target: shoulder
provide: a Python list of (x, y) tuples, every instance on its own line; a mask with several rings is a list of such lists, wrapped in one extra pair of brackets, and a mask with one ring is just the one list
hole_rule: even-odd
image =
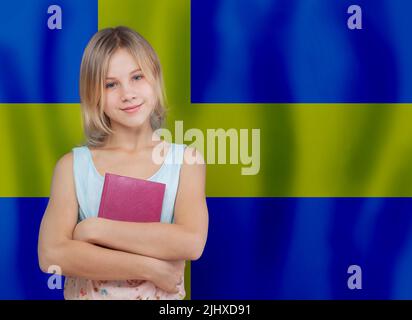
[(80, 145), (82, 146), (77, 146), (72, 148), (72, 150), (64, 154), (64, 155), (59, 158), (56, 164), (56, 168), (61, 168), (72, 169), (73, 167), (74, 162), (78, 162), (78, 165), (83, 165), (85, 160), (87, 160), (87, 155), (90, 149), (86, 146), (84, 145)]
[(182, 165), (181, 164), (180, 175), (178, 197), (179, 200), (183, 199), (187, 199), (191, 204), (193, 206), (196, 200), (203, 201), (205, 196), (206, 178), (206, 167), (204, 159), (202, 154), (197, 148), (187, 146), (184, 151), (184, 157)]
[(73, 168), (73, 160), (74, 156), (73, 155), (73, 151), (70, 151), (59, 158), (55, 166), (54, 172), (61, 175), (62, 174), (69, 174), (72, 172)]
[(184, 151), (184, 160), (183, 164), (186, 165), (197, 165), (201, 167), (206, 165), (205, 164), (204, 158), (201, 152), (197, 149), (193, 147), (187, 146)]
[(59, 158), (56, 164), (56, 167), (62, 167), (64, 168), (72, 165), (73, 163), (73, 151), (70, 151)]
[(53, 197), (57, 194), (66, 194), (73, 189), (72, 186), (74, 186), (73, 171), (73, 152), (68, 152), (59, 158), (55, 166), (51, 186), (51, 197)]
[(193, 147), (187, 146), (184, 150), (183, 160), (182, 167), (182, 172), (181, 174), (183, 178), (194, 179), (198, 178), (203, 180), (205, 175), (206, 169), (205, 161), (203, 156), (201, 152), (197, 149)]

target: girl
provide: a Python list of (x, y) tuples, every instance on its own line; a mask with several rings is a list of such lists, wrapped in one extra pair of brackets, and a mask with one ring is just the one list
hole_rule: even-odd
[[(44, 272), (49, 272), (51, 266), (58, 266), (66, 277), (64, 292), (65, 299), (183, 299), (185, 295), (183, 279), (185, 260), (196, 260), (201, 256), (206, 242), (208, 223), (208, 212), (205, 199), (205, 166), (203, 158), (195, 149), (161, 140), (154, 130), (161, 128), (165, 113), (165, 99), (162, 75), (159, 59), (151, 46), (141, 35), (126, 27), (106, 28), (95, 34), (86, 47), (81, 64), (80, 79), (80, 94), (84, 128), (87, 141), (86, 146), (76, 147), (57, 162), (53, 175), (50, 198), (41, 224), (39, 238), (39, 265)], [(121, 222), (97, 217), (105, 172), (165, 183), (166, 187), (160, 223), (143, 223)], [(155, 150), (160, 150), (161, 161), (154, 159)]]

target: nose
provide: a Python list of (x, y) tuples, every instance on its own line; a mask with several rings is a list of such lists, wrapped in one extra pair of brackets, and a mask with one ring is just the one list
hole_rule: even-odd
[(122, 93), (121, 100), (124, 102), (130, 101), (137, 98), (133, 90), (129, 86), (125, 86)]

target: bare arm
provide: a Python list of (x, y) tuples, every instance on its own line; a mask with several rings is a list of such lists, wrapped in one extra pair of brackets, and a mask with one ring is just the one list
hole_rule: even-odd
[[(205, 196), (205, 165), (202, 156), (196, 151), (196, 162), (191, 164), (186, 161), (182, 165), (178, 190), (175, 203), (175, 224), (159, 223), (141, 223), (123, 222), (97, 218), (84, 220), (75, 231), (75, 237), (88, 242), (119, 250), (130, 252), (167, 260), (197, 260), (202, 254), (206, 241), (208, 229), (208, 213)], [(187, 160), (195, 150), (191, 148), (186, 148), (185, 157)]]
[(42, 271), (47, 272), (51, 265), (56, 265), (60, 267), (64, 275), (81, 277), (94, 280), (120, 280), (135, 279), (150, 280), (153, 276), (162, 261), (152, 258), (104, 248), (85, 242), (73, 240), (72, 236), (77, 222), (78, 210), (78, 205), (76, 197), (73, 176), (73, 155), (70, 153), (59, 159), (54, 172), (49, 202), (42, 221), (40, 229), (38, 247), (39, 263)]

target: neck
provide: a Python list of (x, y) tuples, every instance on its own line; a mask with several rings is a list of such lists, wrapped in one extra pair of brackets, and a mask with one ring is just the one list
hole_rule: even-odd
[(153, 135), (153, 130), (149, 122), (146, 122), (145, 124), (138, 128), (133, 129), (125, 127), (120, 126), (116, 126), (112, 127), (114, 133), (108, 137), (105, 148), (112, 149), (119, 149), (128, 152), (137, 152), (145, 147), (150, 146), (154, 144)]

